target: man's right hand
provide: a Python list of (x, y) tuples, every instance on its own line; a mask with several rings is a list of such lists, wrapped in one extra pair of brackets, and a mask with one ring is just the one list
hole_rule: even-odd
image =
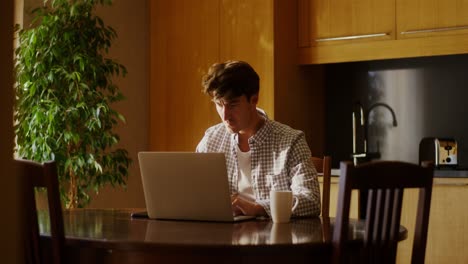
[(243, 198), (237, 194), (233, 194), (235, 195), (231, 195), (231, 201), (233, 213), (235, 216), (240, 215), (262, 216), (266, 216), (267, 214), (263, 207), (261, 205), (251, 201), (249, 201)]

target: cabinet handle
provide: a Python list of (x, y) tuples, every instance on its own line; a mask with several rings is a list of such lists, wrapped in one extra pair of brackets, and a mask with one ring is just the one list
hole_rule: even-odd
[(357, 35), (343, 36), (339, 37), (323, 38), (317, 39), (314, 41), (319, 42), (333, 41), (346, 40), (359, 39), (368, 38), (372, 38), (384, 36), (388, 36), (391, 34), (389, 33), (376, 33), (374, 34)]
[(426, 33), (439, 32), (446, 31), (450, 31), (459, 30), (468, 29), (468, 26), (458, 26), (454, 27), (436, 28), (429, 29), (415, 30), (402, 31), (400, 34), (404, 35), (405, 34), (411, 34)]

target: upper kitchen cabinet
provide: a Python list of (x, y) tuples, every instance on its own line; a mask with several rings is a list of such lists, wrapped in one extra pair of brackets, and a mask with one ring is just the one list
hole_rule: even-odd
[(299, 64), (315, 64), (401, 58), (458, 54), (468, 53), (468, 1), (458, 0), (360, 0), (356, 1), (336, 0), (298, 0)]
[(357, 60), (357, 58), (370, 58), (367, 49), (361, 49), (361, 47), (367, 47), (371, 43), (395, 39), (395, 0), (358, 0), (354, 1), (344, 0), (298, 0), (299, 53), (300, 64), (314, 64)]
[(331, 45), (367, 41), (371, 41), (394, 38), (395, 12), (395, 0), (358, 0), (354, 1), (344, 0), (299, 0), (299, 45), (304, 47), (313, 46)]
[(397, 0), (397, 26), (398, 38), (426, 37), (431, 36), (438, 36), (460, 34), (468, 34), (468, 1), (462, 0)]

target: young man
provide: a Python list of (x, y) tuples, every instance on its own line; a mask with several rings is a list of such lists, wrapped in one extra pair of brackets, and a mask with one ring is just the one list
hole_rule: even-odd
[(197, 152), (223, 152), (226, 156), (230, 187), (232, 198), (233, 214), (240, 215), (270, 216), (270, 205), (269, 194), (270, 190), (292, 190), (296, 205), (292, 213), (293, 216), (317, 216), (320, 212), (320, 194), (316, 171), (310, 160), (311, 154), (305, 139), (304, 133), (269, 119), (265, 113), (257, 107), (259, 92), (259, 76), (248, 63), (240, 61), (228, 61), (224, 63), (218, 63), (211, 66), (207, 75), (203, 77), (204, 92), (210, 96), (223, 123), (208, 128), (203, 138), (197, 147)]

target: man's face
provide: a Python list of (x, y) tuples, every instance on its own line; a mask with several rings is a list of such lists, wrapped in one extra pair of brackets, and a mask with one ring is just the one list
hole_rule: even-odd
[(253, 115), (256, 114), (256, 106), (258, 99), (257, 95), (252, 95), (249, 101), (246, 96), (242, 94), (242, 96), (234, 98), (230, 100), (226, 100), (221, 98), (213, 99), (214, 104), (215, 103), (217, 111), (224, 124), (228, 130), (232, 133), (238, 133), (251, 128), (252, 125)]

